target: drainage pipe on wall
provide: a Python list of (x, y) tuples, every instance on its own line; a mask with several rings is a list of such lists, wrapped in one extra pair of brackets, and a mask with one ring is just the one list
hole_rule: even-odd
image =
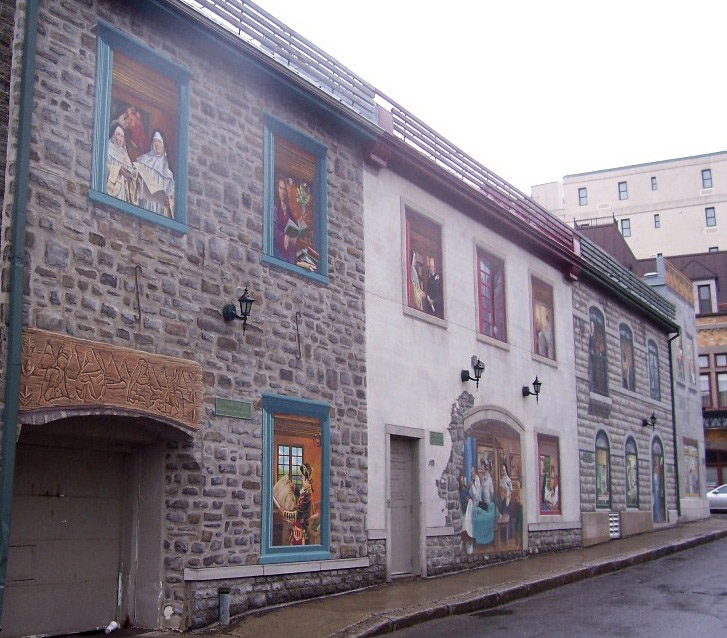
[(10, 237), (10, 291), (8, 311), (7, 346), (7, 361), (5, 385), (0, 500), (0, 630), (2, 626), (3, 606), (6, 583), (10, 527), (13, 499), (13, 491), (18, 420), (18, 401), (21, 367), (21, 341), (23, 317), (23, 293), (25, 274), (24, 262), (27, 201), (30, 159), (33, 100), (38, 13), (38, 0), (26, 0), (22, 57), (20, 104), (15, 169), (15, 178)]
[(672, 336), (668, 338), (670, 379), (671, 389), (672, 425), (673, 449), (675, 476), (675, 486), (677, 510), (678, 517), (681, 517), (680, 489), (679, 478), (678, 451), (677, 446), (677, 432), (676, 411), (675, 392), (676, 386), (674, 376), (672, 350), (672, 342), (681, 335), (679, 331)]

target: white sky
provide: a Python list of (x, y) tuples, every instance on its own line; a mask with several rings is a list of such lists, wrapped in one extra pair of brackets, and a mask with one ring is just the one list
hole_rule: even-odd
[(255, 0), (258, 4), (331, 55), (499, 175), (529, 195), (531, 185), (556, 180), (567, 174), (727, 149), (724, 136), (727, 81), (724, 76), (727, 6), (724, 0), (682, 0), (578, 1), (450, 0), (435, 3), (424, 0)]

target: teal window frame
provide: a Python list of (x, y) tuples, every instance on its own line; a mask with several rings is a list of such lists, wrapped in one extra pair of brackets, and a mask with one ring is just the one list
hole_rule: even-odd
[[(324, 284), (329, 284), (328, 269), (327, 163), (327, 147), (298, 130), (269, 115), (264, 115), (264, 224), (262, 261)], [(320, 272), (311, 272), (274, 256), (274, 182), (275, 136), (282, 137), (305, 150), (316, 158), (316, 176), (312, 186), (314, 226), (319, 229), (320, 246), (316, 248), (320, 255)]]
[[(100, 19), (97, 25), (97, 64), (92, 173), (89, 198), (96, 203), (116, 209), (133, 216), (183, 233), (187, 233), (187, 183), (188, 171), (187, 160), (188, 138), (188, 88), (190, 72), (142, 43)], [(107, 176), (107, 164), (106, 159), (110, 121), (111, 91), (113, 56), (115, 50), (149, 67), (175, 82), (178, 87), (177, 116), (177, 147), (175, 161), (175, 219), (170, 219), (104, 193)]]
[[(262, 501), (262, 530), (260, 564), (303, 562), (330, 559), (330, 467), (330, 405), (325, 402), (273, 394), (263, 393), (263, 478)], [(285, 414), (318, 418), (321, 424), (321, 541), (320, 545), (278, 546), (272, 545), (273, 524), (272, 497), (273, 478), (278, 469), (274, 465), (274, 414)]]

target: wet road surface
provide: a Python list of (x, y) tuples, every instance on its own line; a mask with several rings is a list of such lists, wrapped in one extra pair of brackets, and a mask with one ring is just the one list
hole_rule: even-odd
[(451, 616), (390, 634), (397, 638), (474, 638), (557, 637), (568, 636), (630, 638), (693, 638), (727, 636), (727, 538), (645, 564), (562, 587), (498, 608), (461, 616)]

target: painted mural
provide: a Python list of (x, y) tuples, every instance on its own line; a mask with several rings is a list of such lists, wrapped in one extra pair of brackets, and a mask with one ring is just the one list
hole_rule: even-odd
[(106, 193), (117, 199), (171, 219), (175, 217), (174, 195), (175, 191), (174, 173), (178, 131), (177, 113), (178, 87), (175, 82), (118, 51), (114, 51), (112, 68), (109, 135), (107, 144)]
[(627, 389), (631, 391), (635, 391), (635, 377), (633, 337), (631, 329), (625, 324), (620, 324), (619, 330), (621, 353), (621, 375), (623, 388)]
[(608, 364), (605, 325), (605, 321), (602, 313), (596, 306), (589, 309), (590, 328), (589, 343), (589, 361), (590, 391), (604, 395), (608, 395)]
[(475, 424), (467, 433), (465, 444), (465, 465), (460, 475), (460, 500), (463, 516), (462, 540), (465, 554), (495, 553), (523, 549), (523, 509), (524, 497), (522, 481), (520, 435), (512, 428), (499, 422)]
[(686, 496), (695, 497), (699, 497), (701, 492), (700, 473), (700, 468), (698, 446), (697, 441), (684, 439), (684, 450), (686, 481)]
[(559, 450), (559, 437), (538, 434), (537, 438), (538, 444), (539, 476), (539, 501), (541, 514), (561, 514), (560, 475)]
[(696, 385), (696, 364), (695, 360), (693, 339), (691, 336), (687, 336), (686, 340), (685, 359), (685, 363), (688, 374), (688, 380), (691, 385)]
[(313, 185), (317, 179), (318, 161), (316, 157), (284, 137), (275, 135), (274, 140), (273, 244), (273, 256), (310, 272), (318, 272), (320, 268), (320, 230), (316, 224), (315, 207), (317, 203), (314, 198)]
[(273, 434), (274, 471), (271, 495), (273, 508), (272, 545), (276, 546), (320, 544), (321, 522), (321, 483), (322, 465), (320, 420), (308, 417), (277, 414), (273, 418)]
[(638, 469), (638, 457), (636, 444), (633, 438), (628, 438), (626, 442), (625, 449), (626, 477), (626, 506), (631, 507), (638, 508), (639, 504)]
[(682, 340), (682, 335), (680, 334), (676, 341), (676, 350), (677, 376), (679, 381), (685, 382), (685, 363), (684, 350)]
[(647, 359), (649, 375), (649, 381), (650, 397), (657, 401), (661, 399), (660, 388), (660, 377), (658, 353), (658, 349), (655, 341), (649, 339), (647, 349)]
[(655, 523), (662, 523), (666, 521), (665, 486), (664, 457), (663, 448), (659, 439), (655, 438), (652, 442), (651, 452), (652, 460), (652, 501), (653, 519)]
[(611, 503), (610, 474), (610, 452), (608, 440), (605, 433), (601, 430), (596, 437), (596, 501), (596, 507), (610, 507)]
[(406, 235), (406, 257), (407, 303), (409, 307), (441, 319), (444, 319), (444, 306), (442, 256), (442, 244), (441, 225), (408, 208), (405, 213)]
[(532, 276), (531, 280), (532, 300), (533, 351), (537, 355), (550, 359), (555, 360), (556, 356), (555, 351), (554, 320), (553, 287)]
[(504, 261), (478, 248), (477, 253), (478, 286), (479, 324), (480, 333), (502, 341), (507, 341), (506, 320), (505, 279)]

